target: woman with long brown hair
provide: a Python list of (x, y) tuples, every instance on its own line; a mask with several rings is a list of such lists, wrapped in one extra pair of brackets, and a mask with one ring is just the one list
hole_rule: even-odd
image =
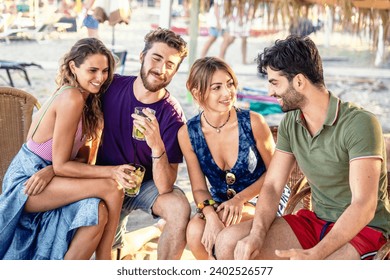
[(112, 244), (117, 226), (123, 198), (123, 187), (131, 187), (127, 181), (132, 178), (124, 172), (126, 165), (116, 166), (96, 166), (88, 164), (88, 142), (98, 138), (103, 125), (103, 117), (100, 104), (100, 96), (112, 81), (115, 64), (111, 51), (106, 48), (102, 42), (94, 38), (86, 38), (78, 41), (64, 57), (56, 80), (58, 87), (56, 91), (35, 115), (25, 143), (12, 161), (4, 178), (0, 200), (0, 259), (90, 259), (95, 251), (95, 259), (110, 259)]

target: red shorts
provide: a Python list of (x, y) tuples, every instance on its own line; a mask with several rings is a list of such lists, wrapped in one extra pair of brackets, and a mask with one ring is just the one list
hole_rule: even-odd
[[(313, 247), (330, 231), (334, 224), (334, 223), (325, 221), (318, 218), (317, 217), (314, 212), (305, 209), (301, 209), (296, 214), (286, 215), (283, 217), (293, 230), (303, 249), (308, 249)], [(358, 252), (360, 255), (362, 260), (372, 259), (376, 254), (377, 250), (379, 250), (382, 245), (386, 243), (386, 238), (381, 232), (370, 227), (366, 226), (349, 242)]]

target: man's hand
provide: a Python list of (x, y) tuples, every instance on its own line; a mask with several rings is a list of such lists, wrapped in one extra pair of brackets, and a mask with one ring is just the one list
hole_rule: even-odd
[(278, 257), (291, 260), (317, 260), (321, 258), (315, 256), (313, 255), (311, 250), (297, 249), (291, 249), (287, 250), (275, 250), (275, 253)]
[(134, 119), (134, 126), (144, 134), (147, 145), (154, 151), (159, 149), (159, 152), (164, 151), (164, 145), (160, 133), (159, 124), (154, 114), (147, 109), (143, 109), (142, 113), (147, 117), (145, 117), (135, 114), (131, 114)]
[(255, 259), (256, 257), (259, 253), (259, 249), (262, 245), (262, 241), (259, 237), (251, 235), (249, 235), (244, 238), (238, 241), (234, 251), (234, 259), (239, 260), (244, 260)]

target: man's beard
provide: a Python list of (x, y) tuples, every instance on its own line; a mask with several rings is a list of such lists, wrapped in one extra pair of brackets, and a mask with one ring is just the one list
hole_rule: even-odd
[(148, 78), (148, 75), (153, 75), (153, 73), (158, 75), (158, 73), (153, 72), (149, 71), (147, 74), (144, 68), (144, 63), (142, 60), (141, 67), (140, 75), (144, 86), (148, 91), (152, 92), (156, 92), (163, 88), (167, 87), (169, 85), (170, 81), (169, 79), (168, 81), (165, 75), (162, 75), (162, 79), (163, 78), (160, 83), (150, 83), (147, 78)]
[(282, 111), (285, 112), (292, 111), (301, 108), (306, 102), (306, 101), (305, 97), (300, 94), (294, 89), (292, 85), (289, 85), (288, 89), (281, 95), (275, 96), (281, 98), (283, 103), (281, 107)]

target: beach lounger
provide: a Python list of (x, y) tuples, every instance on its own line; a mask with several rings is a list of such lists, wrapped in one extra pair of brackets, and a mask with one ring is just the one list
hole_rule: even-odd
[(6, 71), (8, 79), (8, 83), (11, 87), (15, 87), (14, 86), (13, 80), (11, 75), (12, 71), (19, 71), (23, 73), (25, 79), (28, 84), (28, 85), (32, 85), (28, 76), (27, 69), (25, 68), (33, 66), (43, 69), (41, 65), (34, 63), (18, 62), (14, 61), (0, 60), (0, 69), (2, 69)]

